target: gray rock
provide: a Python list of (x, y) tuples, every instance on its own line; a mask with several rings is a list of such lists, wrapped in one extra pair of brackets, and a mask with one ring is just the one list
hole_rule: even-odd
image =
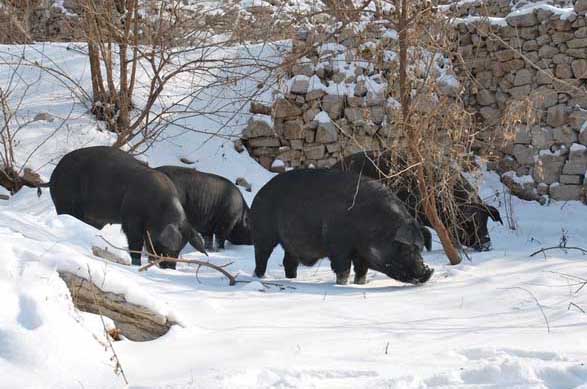
[(301, 63), (297, 63), (293, 65), (292, 70), (293, 75), (303, 75), (309, 77), (311, 77), (314, 73), (314, 67), (312, 63), (308, 62), (305, 62)]
[(285, 150), (281, 152), (277, 155), (277, 158), (285, 162), (297, 161), (300, 160), (302, 153), (301, 149), (288, 149), (290, 150)]
[(306, 95), (306, 100), (310, 102), (321, 99), (326, 93), (325, 91), (318, 89), (317, 89), (309, 91)]
[(334, 123), (330, 122), (326, 122), (324, 123), (319, 123), (316, 133), (315, 141), (318, 143), (332, 143), (338, 141), (338, 132), (336, 127)]
[(555, 142), (569, 146), (577, 141), (577, 134), (573, 129), (568, 126), (561, 126), (553, 129), (553, 138)]
[(350, 122), (354, 124), (364, 123), (366, 120), (368, 116), (368, 112), (366, 109), (354, 108), (350, 107), (344, 109), (345, 118)]
[(486, 89), (480, 89), (477, 95), (477, 101), (480, 105), (485, 106), (491, 105), (495, 103), (496, 102), (496, 98), (495, 94), (490, 91)]
[(512, 98), (517, 99), (525, 98), (529, 96), (531, 91), (531, 85), (524, 85), (522, 86), (514, 87), (508, 90), (508, 91), (512, 97)]
[(559, 181), (561, 173), (565, 160), (564, 156), (549, 154), (540, 155), (533, 171), (533, 177), (536, 182), (542, 182), (546, 184), (551, 184)]
[(559, 49), (555, 47), (548, 45), (540, 47), (538, 54), (540, 58), (551, 58), (555, 55), (559, 53)]
[(325, 154), (325, 146), (320, 144), (318, 145), (305, 145), (303, 149), (305, 157), (308, 159), (317, 160), (323, 158)]
[(526, 69), (522, 69), (517, 72), (514, 81), (514, 86), (518, 86), (530, 84), (532, 80), (534, 73), (529, 69), (524, 68)]
[(347, 102), (350, 107), (365, 107), (365, 98), (362, 97), (350, 96), (348, 97), (347, 98)]
[(304, 76), (297, 76), (292, 79), (290, 88), (289, 92), (293, 94), (302, 95), (306, 94), (308, 90), (309, 85), (309, 81), (308, 77)]
[(555, 105), (558, 103), (558, 94), (553, 90), (547, 87), (543, 86), (533, 90), (530, 96), (533, 104), (534, 108), (539, 109), (546, 109)]
[(567, 42), (566, 43), (569, 49), (576, 49), (583, 48), (587, 47), (587, 38), (576, 38), (578, 39), (573, 39)]
[(34, 116), (33, 121), (45, 121), (52, 122), (54, 121), (54, 117), (50, 114), (47, 112), (42, 112), (38, 113)]
[(280, 146), (280, 142), (278, 138), (274, 137), (258, 137), (256, 138), (252, 138), (248, 140), (249, 145), (256, 148), (257, 147), (278, 147)]
[(304, 134), (303, 121), (298, 118), (294, 120), (285, 121), (283, 125), (283, 134), (285, 138), (290, 140), (293, 139), (304, 139)]
[(581, 185), (566, 185), (554, 184), (550, 186), (549, 191), (550, 195), (553, 200), (564, 201), (580, 200), (583, 191)]
[(276, 100), (276, 101), (273, 107), (274, 111), (273, 115), (275, 119), (296, 117), (302, 115), (302, 111), (298, 106), (284, 98), (280, 98)]
[(547, 124), (553, 127), (558, 127), (563, 125), (566, 123), (568, 115), (568, 107), (563, 104), (559, 104), (548, 108), (547, 113)]
[(512, 152), (518, 163), (524, 165), (530, 165), (534, 164), (534, 150), (532, 146), (525, 145), (521, 144), (514, 144)]
[(587, 0), (575, 0), (574, 8), (576, 13), (580, 14), (585, 13), (587, 12)]
[(328, 113), (329, 117), (333, 120), (339, 119), (342, 115), (344, 104), (344, 96), (332, 95), (325, 95), (322, 99), (322, 107), (324, 111)]
[(251, 113), (256, 114), (271, 115), (271, 106), (257, 101), (253, 101), (251, 102), (250, 111)]
[(573, 77), (573, 73), (569, 64), (558, 64), (555, 69), (555, 76), (561, 79), (568, 79)]
[(523, 144), (527, 145), (531, 143), (532, 139), (531, 136), (531, 132), (529, 128), (526, 126), (522, 125), (517, 127), (515, 130), (515, 138), (514, 143), (519, 144)]
[(274, 131), (269, 123), (270, 119), (269, 118), (266, 120), (258, 117), (258, 116), (254, 116), (249, 119), (247, 126), (243, 132), (242, 137), (245, 139), (255, 138), (257, 137), (274, 136)]
[(341, 150), (341, 146), (340, 143), (332, 143), (330, 144), (326, 144), (326, 148), (328, 153), (335, 153), (340, 151)]
[(581, 184), (583, 180), (581, 175), (570, 175), (564, 174), (560, 176), (560, 183), (563, 184), (575, 185), (579, 185)]
[(304, 144), (303, 140), (297, 139), (295, 139), (290, 141), (290, 145), (292, 149), (297, 150), (302, 150), (303, 148), (303, 144)]
[(581, 59), (577, 60), (574, 60), (571, 65), (573, 73), (575, 78), (580, 79), (587, 79), (587, 60)]
[(587, 112), (585, 111), (573, 111), (569, 116), (569, 123), (571, 127), (572, 128), (577, 131), (580, 131), (587, 121)]
[(548, 129), (540, 127), (534, 127), (531, 132), (532, 141), (532, 145), (537, 149), (545, 149), (550, 147), (554, 142), (552, 131)]
[(535, 12), (527, 12), (529, 13), (517, 14), (510, 14), (506, 17), (506, 21), (510, 26), (515, 27), (529, 27), (537, 25), (538, 21)]

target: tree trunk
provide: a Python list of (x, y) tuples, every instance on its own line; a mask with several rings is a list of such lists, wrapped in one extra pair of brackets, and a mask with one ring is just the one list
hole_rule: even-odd
[(71, 294), (75, 307), (82, 311), (102, 315), (111, 318), (124, 336), (133, 341), (146, 341), (156, 339), (168, 332), (169, 328), (176, 323), (172, 322), (168, 318), (157, 313), (145, 307), (128, 302), (123, 295), (103, 291), (91, 282), (74, 274), (69, 272), (62, 271), (58, 273), (67, 286)]
[[(438, 235), (446, 255), (449, 259), (451, 265), (455, 265), (461, 263), (461, 257), (452, 240), (451, 235), (440, 219), (436, 205), (436, 195), (434, 187), (434, 175), (426, 174), (425, 165), (426, 162), (420, 151), (420, 144), (422, 137), (420, 128), (416, 125), (411, 125), (411, 85), (408, 79), (407, 71), (408, 63), (408, 49), (409, 45), (408, 38), (408, 18), (409, 11), (408, 0), (401, 0), (401, 5), (399, 22), (400, 70), (399, 68), (400, 94), (402, 112), (403, 132), (407, 135), (409, 155), (409, 164), (416, 164), (416, 176), (421, 199), (422, 199), (424, 212)], [(432, 181), (432, 185), (428, 184)]]

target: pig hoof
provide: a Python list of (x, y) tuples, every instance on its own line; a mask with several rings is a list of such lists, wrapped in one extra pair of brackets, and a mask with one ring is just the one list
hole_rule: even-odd
[(336, 284), (339, 285), (346, 285), (348, 284), (349, 272), (345, 272), (345, 273), (336, 274)]
[(354, 283), (355, 284), (360, 285), (364, 285), (368, 282), (367, 281), (366, 275), (362, 276), (356, 276), (355, 274)]

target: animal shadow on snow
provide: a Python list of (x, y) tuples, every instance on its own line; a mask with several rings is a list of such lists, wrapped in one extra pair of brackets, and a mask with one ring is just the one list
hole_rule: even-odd
[[(335, 275), (331, 270), (328, 260), (324, 259), (314, 267), (300, 267), (298, 278), (294, 279), (285, 278), (283, 268), (275, 260), (267, 276), (261, 279), (252, 276), (254, 261), (250, 258), (240, 258), (242, 251), (235, 252), (229, 248), (224, 251), (213, 253), (208, 257), (183, 255), (187, 259), (196, 259), (220, 265), (230, 262), (235, 262), (225, 269), (236, 277), (237, 285), (230, 286), (226, 277), (212, 268), (201, 267), (198, 272), (198, 265), (178, 263), (177, 270), (157, 269), (150, 269), (141, 275), (153, 282), (176, 285), (175, 291), (165, 293), (192, 293), (196, 291), (203, 291), (224, 292), (229, 293), (258, 291), (254, 287), (255, 283), (259, 284), (259, 290), (263, 286), (262, 292), (271, 293), (295, 293), (319, 295), (361, 295), (366, 294), (399, 292), (427, 286), (419, 285), (404, 284), (382, 275), (378, 275), (373, 278), (377, 272), (370, 270), (368, 276), (370, 282), (366, 285), (355, 285), (351, 283), (345, 286), (335, 285)], [(375, 282), (386, 285), (372, 286)]]

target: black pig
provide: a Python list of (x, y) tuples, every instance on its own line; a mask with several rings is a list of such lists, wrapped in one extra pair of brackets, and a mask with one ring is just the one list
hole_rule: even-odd
[(249, 215), (249, 209), (239, 189), (232, 182), (221, 176), (197, 171), (193, 169), (176, 166), (162, 166), (155, 169), (165, 174), (173, 181), (178, 192), (180, 201), (192, 226), (203, 235), (206, 243), (206, 249), (213, 249), (213, 235), (215, 235), (218, 248), (223, 249), (226, 240), (234, 244), (252, 245), (251, 235), (248, 221)]
[[(453, 194), (456, 203), (457, 211), (454, 219), (457, 225), (451, 225), (452, 219), (444, 210), (441, 199), (437, 199), (437, 207), (441, 221), (455, 232), (461, 244), (479, 251), (485, 251), (491, 249), (491, 241), (487, 227), (488, 218), (503, 224), (499, 211), (494, 207), (484, 204), (472, 187), (465, 178), (459, 175)], [(348, 156), (331, 167), (338, 170), (349, 171), (380, 180), (392, 189), (406, 206), (412, 215), (421, 223), (428, 226), (432, 226), (421, 207), (421, 199), (417, 183), (413, 178), (403, 179), (399, 177), (385, 178), (393, 171), (393, 163), (395, 163), (396, 171), (400, 171), (408, 165), (402, 160), (397, 158), (394, 159), (390, 150), (382, 152), (371, 151), (361, 152)]]
[(281, 174), (273, 178), (257, 193), (251, 208), (251, 219), (256, 265), (255, 273), (259, 278), (265, 274), (268, 259), (275, 246), (280, 243), (286, 253), (283, 262), (287, 278), (296, 278), (298, 264), (313, 266), (320, 258), (329, 257), (338, 284), (347, 284), (352, 262), (355, 272), (355, 283), (364, 285), (368, 268), (381, 272), (399, 281), (413, 283), (422, 283), (428, 280), (434, 271), (422, 262), (421, 251), (424, 246), (430, 246), (429, 235), (426, 241), (422, 233), (422, 228), (408, 212), (396, 196), (382, 184), (368, 178), (360, 178), (355, 174), (326, 169), (300, 169)]
[[(147, 232), (150, 236), (157, 254), (176, 258), (187, 241), (199, 251), (205, 253), (203, 237), (190, 226), (172, 181), (164, 174), (148, 167), (123, 151), (111, 147), (99, 146), (75, 150), (64, 156), (53, 171), (49, 185), (51, 196), (58, 214), (69, 214), (86, 223), (100, 229), (107, 224), (121, 223), (131, 251), (132, 265), (139, 265), (143, 243), (148, 245)], [(160, 262), (161, 268), (175, 268), (175, 262)]]

